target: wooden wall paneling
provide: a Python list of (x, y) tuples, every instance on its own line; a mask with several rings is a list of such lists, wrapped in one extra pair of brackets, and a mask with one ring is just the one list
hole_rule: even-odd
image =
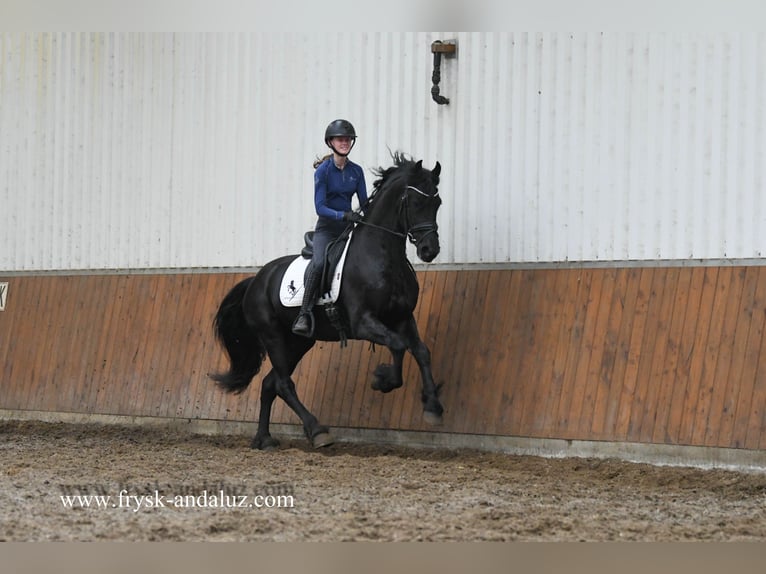
[(109, 391), (103, 395), (104, 402), (99, 412), (107, 414), (134, 414), (131, 404), (133, 398), (130, 392), (130, 381), (132, 370), (131, 363), (134, 351), (128, 343), (132, 327), (130, 319), (133, 300), (131, 289), (132, 283), (130, 276), (115, 276), (116, 288), (115, 296), (117, 300), (116, 305), (115, 318), (110, 335), (113, 342), (110, 351), (106, 376), (109, 383)]
[(118, 282), (117, 299), (117, 314), (112, 335), (114, 342), (110, 355), (108, 376), (110, 383), (110, 392), (105, 395), (106, 402), (101, 412), (112, 414), (133, 414), (132, 402), (134, 398), (130, 392), (132, 372), (132, 361), (135, 350), (132, 345), (128, 343), (131, 330), (131, 307), (133, 300), (131, 289), (132, 281), (130, 276), (119, 276), (114, 278)]
[(77, 277), (61, 277), (53, 299), (50, 329), (50, 336), (42, 346), (45, 351), (38, 356), (38, 366), (40, 374), (39, 384), (35, 384), (32, 399), (33, 404), (44, 405), (45, 410), (55, 411), (64, 408), (75, 411), (76, 407), (72, 402), (72, 382), (69, 360), (74, 341), (74, 333), (68, 337), (69, 330), (73, 328), (72, 319), (76, 302), (72, 298), (73, 291), (72, 286)]
[(634, 440), (651, 443), (655, 429), (656, 411), (661, 387), (665, 380), (666, 358), (675, 302), (680, 278), (680, 270), (675, 268), (664, 269), (663, 278), (665, 284), (657, 302), (659, 309), (657, 321), (653, 327), (649, 342), (652, 359), (649, 370), (645, 375), (647, 383), (647, 391), (645, 396), (638, 433)]
[(595, 419), (603, 420), (604, 414), (603, 403), (599, 401), (601, 389), (605, 387), (607, 394), (609, 382), (606, 373), (613, 364), (614, 356), (615, 332), (621, 316), (614, 309), (614, 296), (617, 289), (618, 269), (609, 269), (603, 271), (603, 279), (600, 293), (594, 302), (598, 307), (597, 318), (593, 335), (588, 367), (586, 378), (582, 383), (584, 387), (583, 399), (579, 417), (578, 432), (579, 436), (589, 436), (593, 431)]
[[(519, 293), (507, 344), (511, 347), (510, 358), (509, 382), (510, 386), (508, 394), (507, 409), (504, 415), (503, 427), (511, 436), (519, 436), (522, 430), (523, 403), (528, 382), (527, 378), (529, 366), (529, 341), (533, 334), (535, 319), (538, 310), (536, 305), (539, 294), (536, 289), (536, 277), (534, 273), (522, 272), (519, 285)], [(470, 387), (465, 390), (470, 393)]]
[(722, 397), (720, 417), (717, 426), (718, 431), (714, 443), (721, 446), (733, 446), (732, 441), (734, 413), (737, 403), (739, 390), (742, 383), (742, 378), (751, 322), (751, 318), (748, 312), (755, 293), (757, 277), (752, 268), (744, 268), (743, 271), (741, 295), (737, 306), (734, 310), (736, 321), (733, 340), (730, 344), (731, 352), (731, 359), (725, 381), (725, 391)]
[(507, 318), (511, 311), (513, 296), (511, 289), (510, 274), (492, 270), (488, 276), (486, 302), (482, 326), (481, 340), (477, 350), (477, 367), (481, 378), (473, 390), (474, 416), (476, 432), (494, 434), (500, 430), (493, 406), (497, 403), (508, 383), (505, 373), (500, 373), (498, 367), (507, 353), (508, 344)]
[(120, 292), (121, 280), (119, 276), (101, 276), (95, 281), (99, 286), (96, 306), (102, 311), (97, 314), (93, 324), (94, 333), (98, 339), (93, 350), (90, 372), (92, 383), (88, 391), (87, 402), (87, 412), (92, 413), (100, 413), (104, 412), (109, 399), (115, 392), (110, 362), (112, 358), (110, 354), (112, 348), (120, 348), (121, 342), (116, 340), (115, 334), (120, 323), (121, 318), (119, 312), (121, 302), (118, 298)]
[[(204, 377), (208, 383), (205, 387), (207, 393), (203, 401), (207, 400), (207, 396), (218, 395), (225, 407), (226, 418), (234, 420), (247, 420), (248, 412), (247, 406), (253, 391), (249, 388), (239, 395), (232, 396), (222, 390), (211, 378), (213, 374), (224, 372), (228, 369), (228, 359), (225, 351), (217, 339), (215, 335), (213, 322), (219, 306), (224, 297), (233, 286), (243, 279), (239, 274), (234, 276), (223, 274), (210, 274), (205, 285), (206, 301), (205, 314), (200, 320), (202, 329), (207, 335), (205, 352)], [(181, 416), (189, 416), (193, 409), (187, 396), (183, 403)], [(261, 374), (257, 374), (250, 386), (254, 386), (260, 380)], [(186, 394), (191, 396), (191, 388)]]
[(96, 306), (92, 303), (99, 300), (93, 296), (98, 294), (94, 288), (96, 284), (86, 276), (82, 275), (73, 278), (69, 295), (72, 301), (71, 314), (68, 320), (69, 324), (67, 336), (71, 341), (68, 348), (65, 352), (66, 370), (71, 391), (67, 400), (79, 413), (87, 410), (87, 404), (83, 402), (83, 398), (87, 393), (90, 383), (84, 373), (86, 364), (92, 361), (92, 356), (90, 351), (93, 338), (90, 326), (90, 312)]
[(632, 276), (637, 285), (629, 335), (626, 335), (627, 350), (623, 380), (619, 401), (619, 408), (614, 419), (614, 424), (611, 430), (612, 436), (619, 440), (627, 440), (630, 428), (631, 416), (636, 399), (639, 382), (638, 373), (640, 364), (642, 360), (642, 352), (650, 303), (652, 299), (652, 285), (654, 274), (650, 268), (636, 269), (636, 276)]
[(676, 300), (674, 323), (677, 327), (671, 334), (671, 345), (668, 353), (671, 358), (667, 367), (667, 382), (663, 387), (663, 393), (657, 418), (658, 424), (664, 435), (663, 441), (672, 444), (679, 444), (679, 435), (684, 407), (685, 393), (689, 377), (689, 373), (696, 334), (705, 275), (704, 268), (684, 268), (682, 275), (684, 279)]
[(610, 302), (614, 281), (614, 270), (604, 270), (596, 274), (592, 284), (589, 302), (594, 308), (589, 314), (583, 341), (583, 355), (578, 366), (578, 389), (574, 396), (570, 418), (576, 439), (587, 436), (591, 427), (601, 360), (603, 355), (610, 305), (604, 301)]
[[(171, 320), (182, 322), (184, 317), (165, 315), (164, 299), (175, 287), (177, 276), (151, 276), (135, 278), (148, 285), (146, 291), (135, 298), (132, 303), (141, 319), (139, 323), (144, 332), (133, 334), (141, 340), (136, 361), (136, 371), (139, 375), (140, 385), (144, 387), (144, 393), (137, 394), (135, 408), (142, 413), (150, 413), (154, 416), (178, 416), (175, 408), (162, 407), (163, 398), (167, 393), (163, 382), (167, 381), (169, 371), (176, 367), (182, 359), (182, 349), (172, 349), (163, 330)], [(181, 385), (175, 385), (176, 389)]]
[(361, 386), (367, 382), (363, 380), (364, 375), (360, 373), (361, 351), (361, 345), (350, 343), (345, 349), (339, 365), (338, 378), (338, 387), (336, 400), (337, 408), (335, 416), (336, 426), (349, 426), (351, 419), (351, 405), (353, 402), (354, 393), (361, 391)]
[(529, 351), (526, 358), (529, 363), (529, 374), (526, 384), (527, 388), (522, 406), (521, 424), (524, 436), (544, 436), (544, 430), (547, 404), (552, 392), (552, 371), (558, 345), (558, 327), (561, 321), (559, 297), (562, 274), (552, 270), (539, 270), (539, 303), (529, 344)]
[[(300, 363), (301, 368), (311, 366), (311, 371), (307, 372), (305, 368), (300, 369), (302, 376), (300, 380), (293, 377), (300, 397), (304, 396), (310, 384), (314, 389), (313, 399), (310, 404), (302, 398), (301, 399), (310, 411), (314, 413), (325, 424), (332, 424), (332, 418), (323, 409), (325, 394), (329, 394), (329, 380), (331, 349), (329, 342), (318, 342), (307, 355), (312, 355), (311, 360), (308, 364)], [(299, 422), (299, 418), (280, 400), (280, 420), (284, 422)]]
[(609, 415), (609, 397), (620, 396), (616, 389), (621, 389), (622, 381), (614, 378), (614, 374), (621, 346), (620, 333), (624, 315), (629, 314), (632, 308), (625, 313), (625, 306), (627, 301), (626, 288), (626, 269), (615, 269), (611, 292), (604, 293), (602, 297), (602, 304), (608, 311), (601, 356), (596, 377), (594, 381), (593, 407), (590, 427), (590, 431), (596, 439), (603, 439), (605, 435), (606, 420)]
[[(390, 362), (388, 350), (356, 341), (342, 351), (337, 343), (319, 343), (298, 367), (296, 382), (302, 401), (330, 426), (415, 429), (525, 436), (763, 448), (766, 419), (766, 371), (761, 366), (766, 344), (766, 267), (699, 267), (420, 271), (422, 293), (416, 316), (421, 335), (432, 350), (432, 365), (437, 382), (444, 382), (445, 425), (437, 430), (423, 425), (419, 369), (408, 354), (405, 365), (405, 387), (385, 396), (368, 388), (375, 365)], [(34, 276), (13, 278), (10, 308), (0, 315), (4, 387), (1, 408), (244, 420), (257, 420), (261, 380), (271, 367), (268, 362), (243, 396), (224, 395), (206, 376), (218, 366), (225, 367), (224, 355), (213, 336), (211, 320), (225, 291), (246, 275), (189, 273), (181, 275)], [(273, 421), (298, 424), (296, 416), (277, 400)]]
[(458, 432), (470, 432), (468, 422), (463, 415), (468, 407), (467, 403), (470, 386), (469, 378), (461, 371), (458, 356), (470, 342), (464, 340), (465, 326), (468, 322), (473, 308), (469, 299), (468, 275), (464, 275), (462, 272), (450, 271), (447, 280), (445, 296), (450, 303), (448, 307), (447, 315), (449, 319), (439, 355), (440, 372), (449, 373), (452, 378), (459, 381), (459, 386), (455, 387), (455, 393), (452, 398), (451, 404), (450, 427)]
[(461, 393), (461, 416), (465, 418), (464, 432), (472, 433), (483, 432), (477, 423), (481, 409), (481, 405), (485, 400), (485, 396), (475, 391), (485, 386), (486, 376), (482, 369), (482, 348), (493, 343), (486, 337), (489, 326), (485, 318), (485, 311), (487, 307), (488, 284), (489, 274), (480, 272), (473, 272), (468, 281), (465, 300), (461, 315), (461, 326), (454, 354), (456, 359), (454, 366), (462, 381), (466, 382), (468, 392)]
[[(543, 409), (543, 417), (538, 431), (543, 436), (549, 435), (557, 425), (558, 415), (564, 384), (564, 377), (569, 348), (569, 342), (575, 322), (576, 304), (580, 284), (579, 277), (579, 270), (569, 270), (569, 272), (558, 274), (558, 281), (555, 287), (556, 301), (556, 315), (551, 328), (551, 339), (554, 352), (552, 357), (548, 374), (550, 385)], [(570, 295), (573, 299), (573, 304), (567, 304), (567, 299)]]
[[(371, 388), (372, 373), (378, 362), (387, 361), (379, 345), (374, 352), (369, 346), (362, 342), (356, 342), (360, 347), (357, 377), (353, 391), (349, 396), (348, 417), (344, 422), (344, 426), (360, 426), (368, 424), (370, 410), (374, 392)], [(393, 392), (402, 392), (401, 388)]]
[(342, 385), (339, 381), (339, 369), (344, 358), (337, 342), (328, 342), (323, 345), (323, 354), (325, 370), (325, 376), (321, 382), (322, 388), (322, 400), (317, 410), (320, 420), (326, 421), (330, 424), (336, 424), (339, 410), (337, 399), (342, 398)]
[(440, 320), (439, 325), (440, 331), (430, 355), (435, 359), (434, 369), (448, 377), (447, 383), (449, 400), (445, 420), (451, 430), (458, 432), (466, 432), (466, 421), (464, 415), (467, 409), (466, 398), (470, 390), (470, 380), (460, 369), (457, 360), (458, 350), (469, 352), (471, 345), (469, 341), (462, 340), (465, 336), (465, 324), (472, 309), (467, 292), (469, 275), (456, 271), (446, 271), (444, 294), (446, 304), (442, 302), (442, 314), (446, 319), (446, 325)]
[[(180, 382), (180, 388), (175, 397), (175, 411), (186, 408), (186, 396), (192, 394), (198, 397), (199, 404), (194, 406), (199, 413), (205, 413), (206, 417), (218, 420), (226, 420), (231, 418), (233, 405), (241, 403), (241, 407), (246, 407), (251, 394), (246, 392), (238, 397), (233, 397), (221, 391), (210, 377), (213, 353), (218, 353), (219, 348), (214, 336), (212, 324), (219, 302), (219, 284), (214, 275), (194, 275), (193, 280), (193, 290), (200, 294), (197, 298), (200, 302), (193, 308), (193, 313), (189, 319), (190, 330), (188, 336), (193, 358), (190, 364), (177, 364), (163, 376)], [(236, 402), (230, 399), (239, 398)]]
[(534, 359), (530, 373), (529, 386), (522, 416), (522, 425), (526, 429), (525, 434), (537, 437), (545, 436), (545, 427), (548, 410), (548, 403), (553, 393), (554, 364), (556, 360), (556, 352), (559, 345), (559, 326), (562, 321), (562, 291), (566, 282), (566, 274), (553, 270), (544, 270), (540, 278), (542, 282), (542, 298), (540, 302), (537, 325), (535, 327), (533, 346), (529, 351)]
[[(751, 449), (766, 449), (766, 367), (763, 365), (766, 360), (766, 336), (763, 336), (761, 344), (761, 350), (755, 377), (754, 382), (753, 396), (750, 411), (750, 415), (746, 439), (744, 447)], [(760, 312), (766, 313), (766, 308)]]
[[(162, 391), (160, 408), (162, 412), (174, 410), (174, 404), (182, 402), (188, 404), (184, 397), (186, 393), (196, 399), (191, 403), (193, 417), (222, 418), (229, 396), (208, 384), (209, 379), (205, 375), (207, 366), (201, 361), (204, 355), (202, 351), (203, 331), (210, 332), (210, 314), (215, 312), (209, 305), (207, 297), (199, 295), (205, 292), (198, 276), (192, 275), (185, 275), (178, 278), (173, 288), (183, 291), (183, 296), (192, 298), (188, 304), (181, 303), (177, 312), (176, 320), (182, 323), (172, 339), (165, 342), (166, 352), (172, 357), (171, 347), (185, 348), (183, 359), (176, 362), (173, 371), (156, 383)], [(172, 387), (176, 388), (175, 394)]]
[(53, 410), (57, 404), (54, 400), (48, 405), (40, 402), (36, 392), (38, 388), (46, 386), (46, 373), (42, 365), (43, 358), (50, 357), (55, 340), (54, 336), (56, 307), (53, 303), (54, 296), (52, 290), (46, 289), (44, 279), (37, 282), (39, 287), (38, 296), (30, 306), (30, 315), (33, 319), (23, 333), (24, 346), (26, 353), (14, 375), (20, 378), (22, 388), (21, 397), (24, 408), (35, 410)]
[[(26, 364), (32, 368), (19, 374), (24, 381), (24, 390), (22, 394), (23, 403), (30, 409), (55, 410), (58, 403), (57, 398), (49, 387), (48, 375), (49, 371), (49, 363), (55, 351), (58, 315), (61, 310), (61, 306), (56, 306), (53, 301), (54, 295), (51, 290), (43, 289), (36, 305), (36, 311), (38, 322), (34, 329), (27, 330), (26, 336), (31, 353)], [(34, 310), (31, 316), (35, 316)], [(45, 398), (49, 399), (46, 404)]]
[(9, 290), (9, 303), (15, 306), (14, 312), (18, 314), (19, 320), (12, 335), (16, 352), (10, 362), (8, 377), (15, 390), (16, 401), (14, 407), (22, 409), (32, 409), (43, 408), (43, 406), (31, 404), (30, 399), (33, 385), (39, 384), (40, 374), (35, 363), (35, 356), (42, 351), (41, 347), (47, 339), (49, 324), (48, 311), (44, 301), (48, 296), (45, 289), (45, 281), (41, 278), (26, 278), (11, 283), (16, 286), (11, 303)]
[(11, 376), (11, 367), (14, 358), (17, 354), (18, 336), (17, 332), (23, 323), (20, 319), (19, 314), (16, 310), (18, 308), (15, 290), (22, 282), (13, 278), (7, 279), (0, 274), (0, 281), (9, 283), (7, 295), (13, 294), (13, 298), (9, 298), (5, 310), (0, 313), (0, 381), (6, 390), (6, 398), (11, 404), (10, 397), (18, 397), (18, 390)]
[[(766, 268), (760, 266), (758, 277), (758, 287), (751, 312), (753, 322), (750, 335), (752, 346), (746, 357), (746, 368), (748, 372), (745, 380), (749, 385), (742, 388), (735, 422), (734, 442), (741, 448), (758, 448), (760, 437), (766, 427), (762, 418), (765, 396), (762, 382), (759, 378), (762, 376), (760, 367), (761, 363), (766, 357), (764, 353), (764, 329), (766, 325)], [(753, 327), (757, 327), (754, 334)]]
[(712, 399), (716, 386), (716, 376), (718, 360), (721, 354), (722, 337), (726, 315), (725, 311), (732, 287), (731, 278), (733, 274), (733, 269), (716, 269), (715, 287), (710, 305), (708, 332), (704, 347), (699, 349), (701, 364), (700, 380), (696, 394), (696, 404), (691, 415), (689, 439), (685, 441), (682, 435), (679, 440), (686, 444), (702, 444), (707, 431), (707, 424), (712, 404)]
[[(127, 276), (128, 290), (126, 296), (128, 302), (120, 335), (122, 340), (124, 367), (120, 372), (123, 388), (122, 399), (119, 404), (119, 412), (136, 415), (144, 413), (157, 417), (160, 413), (153, 398), (157, 395), (156, 383), (148, 379), (145, 370), (147, 350), (151, 347), (147, 343), (147, 325), (148, 315), (145, 304), (150, 298), (150, 280), (145, 276)], [(174, 328), (178, 328), (179, 321), (173, 320)]]
[[(174, 276), (164, 292), (160, 294), (160, 304), (157, 310), (169, 321), (174, 322), (173, 328), (156, 342), (155, 349), (157, 360), (151, 383), (152, 387), (151, 399), (148, 408), (159, 416), (169, 416), (181, 406), (184, 411), (191, 407), (191, 418), (213, 418), (218, 404), (225, 400), (222, 393), (207, 394), (205, 386), (197, 377), (190, 376), (199, 353), (194, 335), (197, 328), (196, 319), (204, 299), (197, 290), (193, 275), (182, 274)], [(164, 365), (160, 364), (162, 356), (166, 357)], [(184, 393), (189, 397), (194, 397), (192, 401), (184, 398)]]
[(205, 302), (199, 316), (195, 319), (198, 325), (200, 341), (200, 359), (199, 370), (195, 375), (198, 380), (198, 384), (204, 388), (206, 397), (218, 395), (221, 402), (219, 409), (216, 414), (218, 419), (237, 420), (238, 416), (245, 417), (252, 394), (244, 392), (242, 396), (234, 397), (222, 392), (213, 380), (211, 374), (225, 368), (220, 364), (221, 354), (221, 348), (215, 337), (213, 322), (222, 298), (221, 294), (229, 283), (222, 274), (206, 274), (199, 277), (200, 289), (204, 294)]
[(674, 444), (676, 440), (667, 434), (667, 423), (673, 386), (675, 383), (676, 367), (678, 359), (680, 341), (683, 334), (683, 330), (691, 281), (690, 268), (679, 269), (676, 287), (669, 318), (669, 326), (663, 360), (657, 380), (652, 382), (658, 389), (652, 411), (649, 415), (652, 430), (649, 442), (658, 441)]
[[(4, 398), (12, 408), (28, 409), (27, 394), (30, 380), (36, 380), (33, 359), (37, 344), (35, 334), (39, 337), (44, 325), (39, 322), (42, 292), (42, 282), (31, 278), (12, 278), (9, 282), (8, 305), (4, 314), (11, 313), (14, 318), (13, 322), (5, 323), (7, 315), (1, 315), (5, 332), (3, 341), (12, 340), (12, 345), (6, 346), (5, 372), (4, 385), (8, 385), (8, 392), (4, 393)], [(13, 397), (13, 401), (8, 400)]]
[(729, 374), (733, 359), (733, 348), (740, 304), (744, 287), (745, 268), (738, 267), (731, 269), (722, 269), (721, 274), (728, 270), (726, 279), (730, 282), (729, 292), (725, 302), (724, 320), (722, 325), (720, 343), (715, 351), (718, 355), (715, 373), (713, 377), (713, 392), (711, 396), (711, 407), (708, 413), (703, 444), (710, 446), (720, 446), (718, 441), (721, 422), (723, 415), (723, 406), (728, 390)]
[(109, 331), (103, 327), (109, 315), (108, 307), (111, 303), (111, 295), (112, 284), (101, 276), (98, 280), (92, 279), (87, 282), (88, 296), (91, 301), (84, 312), (89, 331), (87, 344), (81, 355), (80, 370), (83, 383), (79, 400), (84, 412), (92, 413), (99, 394), (102, 390), (103, 381), (99, 376), (99, 367), (101, 359), (101, 351), (105, 338), (109, 337)]
[(686, 344), (681, 353), (683, 368), (676, 379), (681, 383), (675, 391), (672, 399), (673, 403), (672, 412), (678, 415), (669, 422), (671, 436), (675, 436), (678, 444), (691, 444), (696, 415), (702, 389), (702, 377), (705, 366), (706, 350), (710, 335), (710, 327), (713, 321), (717, 288), (718, 269), (714, 267), (696, 269), (694, 273), (697, 278), (693, 283), (700, 285), (699, 304), (696, 309), (690, 309), (687, 313), (687, 321), (692, 318), (694, 322), (693, 332), (687, 332), (685, 340)]
[(67, 335), (73, 313), (73, 309), (75, 302), (70, 289), (77, 277), (57, 277), (55, 289), (46, 301), (47, 313), (49, 320), (47, 328), (48, 336), (43, 340), (38, 342), (40, 349), (36, 358), (36, 367), (39, 379), (33, 383), (29, 401), (43, 410), (53, 411), (65, 409), (74, 411), (77, 407), (71, 403), (71, 379), (68, 367), (69, 351), (74, 338)]
[(103, 277), (97, 282), (101, 285), (99, 300), (103, 307), (101, 315), (94, 324), (94, 332), (98, 334), (98, 341), (94, 352), (93, 361), (90, 370), (93, 383), (88, 394), (88, 413), (100, 413), (106, 398), (112, 392), (111, 379), (108, 375), (109, 367), (109, 357), (110, 349), (115, 345), (114, 334), (120, 319), (117, 310), (119, 306), (118, 295), (118, 284), (119, 278), (115, 276)]
[[(766, 372), (763, 364), (766, 360), (766, 337), (761, 333), (761, 345), (753, 379), (753, 388), (751, 401), (749, 407), (749, 417), (747, 423), (747, 429), (743, 447), (749, 449), (766, 449)], [(763, 314), (762, 320), (766, 320), (766, 302), (763, 290), (766, 272), (766, 267), (761, 267), (759, 282), (759, 305), (754, 310), (754, 314)]]
[[(440, 273), (435, 283), (432, 298), (437, 305), (432, 304), (424, 334), (426, 343), (431, 347), (432, 367), (436, 384), (443, 383), (441, 399), (445, 409), (444, 418), (445, 426), (451, 430), (458, 427), (453, 427), (459, 420), (461, 411), (459, 405), (460, 396), (465, 386), (459, 375), (452, 369), (452, 361), (455, 351), (458, 334), (458, 317), (461, 309), (462, 301), (456, 297), (456, 281), (459, 273), (455, 271), (445, 271)], [(410, 413), (410, 419), (414, 426), (422, 420), (422, 410), (414, 409)]]
[[(421, 337), (431, 351), (432, 371), (435, 383), (441, 385), (440, 398), (444, 408), (444, 426), (448, 428), (457, 412), (453, 407), (461, 386), (461, 381), (446, 367), (448, 355), (453, 351), (448, 345), (448, 327), (451, 321), (451, 314), (453, 307), (453, 301), (448, 295), (447, 279), (451, 276), (444, 272), (429, 272), (430, 281), (425, 284), (430, 288), (424, 291), (429, 303), (428, 307), (421, 307), (418, 318)], [(409, 385), (407, 392), (412, 396), (409, 409), (403, 412), (407, 424), (406, 428), (413, 428), (422, 418), (422, 403), (420, 399), (420, 384), (417, 379), (413, 382), (405, 380), (405, 386)], [(412, 385), (418, 385), (414, 390)]]
[(758, 366), (762, 357), (761, 352), (765, 320), (764, 307), (766, 300), (766, 278), (762, 268), (751, 268), (751, 272), (756, 276), (756, 288), (753, 298), (748, 305), (747, 314), (750, 319), (750, 326), (748, 339), (746, 347), (743, 371), (736, 408), (733, 414), (733, 423), (731, 443), (735, 448), (745, 448), (750, 428), (751, 411), (755, 408), (755, 389), (757, 384)]
[(514, 362), (516, 348), (512, 343), (515, 326), (520, 312), (519, 307), (522, 279), (522, 272), (517, 270), (503, 274), (497, 297), (501, 310), (497, 318), (498, 325), (496, 339), (494, 346), (492, 366), (488, 373), (487, 385), (481, 389), (481, 393), (487, 400), (487, 412), (483, 419), (482, 432), (489, 434), (507, 434), (510, 426), (511, 416), (512, 395), (516, 385), (515, 375), (517, 366)]
[(70, 365), (72, 394), (71, 395), (71, 404), (75, 405), (79, 412), (87, 412), (89, 392), (94, 382), (90, 377), (88, 371), (88, 365), (93, 363), (93, 350), (100, 334), (94, 332), (96, 312), (103, 311), (99, 282), (91, 281), (87, 276), (78, 276), (71, 297), (76, 300), (75, 311), (71, 319), (71, 330), (68, 335), (73, 340), (68, 361)]
[(625, 390), (628, 385), (626, 378), (628, 363), (630, 359), (631, 339), (635, 319), (639, 312), (640, 299), (639, 301), (640, 269), (635, 268), (618, 270), (617, 281), (618, 288), (613, 299), (614, 341), (609, 343), (613, 349), (611, 364), (604, 364), (602, 387), (606, 392), (597, 399), (598, 402), (604, 401), (604, 417), (594, 418), (594, 432), (608, 439), (613, 437), (620, 413), (630, 406), (622, 400), (631, 393)]
[(545, 417), (541, 432), (545, 437), (554, 434), (560, 423), (559, 414), (563, 396), (567, 389), (566, 383), (567, 365), (576, 352), (573, 352), (573, 340), (576, 336), (578, 308), (578, 303), (581, 297), (582, 273), (578, 268), (559, 274), (560, 282), (557, 288), (558, 305), (560, 310), (558, 318), (558, 331), (555, 337), (555, 354), (550, 370), (551, 385), (545, 408)]
[[(188, 319), (189, 329), (185, 336), (192, 351), (192, 359), (184, 364), (177, 364), (172, 372), (166, 374), (166, 378), (182, 381), (181, 388), (175, 395), (175, 403), (182, 403), (189, 392), (200, 398), (201, 403), (198, 407), (198, 412), (205, 413), (207, 417), (220, 420), (229, 418), (231, 397), (220, 391), (209, 377), (209, 351), (215, 344), (212, 328), (212, 324), (219, 302), (214, 295), (218, 292), (209, 287), (216, 282), (208, 275), (196, 274), (191, 277), (191, 289), (198, 294), (196, 298), (197, 303)], [(246, 405), (249, 397), (240, 397)]]
[(578, 386), (576, 382), (577, 371), (585, 351), (584, 335), (586, 330), (588, 317), (595, 316), (596, 309), (589, 304), (592, 284), (595, 273), (593, 269), (576, 269), (577, 290), (574, 302), (574, 312), (572, 318), (572, 323), (567, 342), (568, 346), (566, 360), (563, 372), (562, 387), (555, 412), (554, 431), (555, 435), (563, 438), (573, 438), (577, 435), (574, 431), (577, 425), (576, 418), (572, 422), (572, 404), (579, 399), (575, 396)]
[[(0, 381), (5, 382), (7, 388), (11, 383), (9, 377), (9, 367), (11, 362), (8, 358), (12, 357), (15, 351), (16, 341), (15, 332), (17, 328), (16, 323), (18, 314), (14, 312), (15, 305), (7, 305), (5, 310), (0, 312)], [(15, 290), (15, 285), (16, 281), (7, 281), (6, 277), (0, 275), (0, 282), (9, 282), (8, 293), (13, 293)]]

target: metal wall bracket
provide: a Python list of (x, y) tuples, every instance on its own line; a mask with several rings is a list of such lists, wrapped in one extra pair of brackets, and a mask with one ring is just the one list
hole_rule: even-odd
[(437, 104), (442, 105), (449, 103), (449, 99), (440, 95), (439, 83), (441, 79), (441, 75), (440, 68), (442, 55), (447, 58), (453, 58), (457, 56), (457, 40), (451, 40), (443, 41), (438, 40), (431, 43), (431, 51), (433, 54), (433, 66), (432, 81), (433, 85), (431, 89), (432, 98)]

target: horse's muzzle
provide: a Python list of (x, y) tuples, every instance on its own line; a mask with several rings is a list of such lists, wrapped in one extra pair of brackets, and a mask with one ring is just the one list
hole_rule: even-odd
[(438, 236), (436, 233), (431, 233), (421, 241), (418, 242), (416, 249), (418, 257), (423, 261), (427, 263), (433, 261), (438, 255), (440, 251), (440, 246)]

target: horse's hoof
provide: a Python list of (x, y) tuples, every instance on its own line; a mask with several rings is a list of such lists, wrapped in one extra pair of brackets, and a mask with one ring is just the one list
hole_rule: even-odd
[(278, 440), (270, 436), (266, 437), (259, 437), (255, 436), (251, 443), (251, 448), (266, 451), (268, 452), (277, 450), (280, 444)]
[(424, 411), (423, 415), (424, 421), (428, 424), (432, 426), (439, 426), (443, 424), (443, 420), (442, 416), (432, 412), (428, 411)]
[(335, 442), (331, 434), (326, 432), (321, 432), (313, 437), (312, 442), (314, 448), (320, 448), (332, 445)]

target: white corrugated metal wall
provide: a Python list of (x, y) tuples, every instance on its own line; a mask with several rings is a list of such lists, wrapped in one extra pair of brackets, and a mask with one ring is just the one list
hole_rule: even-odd
[[(585, 33), (131, 34), (0, 34), (0, 270), (38, 270), (251, 267), (299, 248), (302, 232), (313, 224), (310, 162), (323, 150), (322, 131), (329, 120), (341, 116), (354, 121), (360, 136), (352, 157), (367, 168), (389, 163), (388, 147), (443, 164), (440, 263), (476, 263), (761, 258), (766, 240), (763, 188), (766, 160), (766, 35)], [(458, 58), (443, 61), (441, 92), (452, 102), (440, 107), (431, 100), (431, 41), (457, 38)]]

